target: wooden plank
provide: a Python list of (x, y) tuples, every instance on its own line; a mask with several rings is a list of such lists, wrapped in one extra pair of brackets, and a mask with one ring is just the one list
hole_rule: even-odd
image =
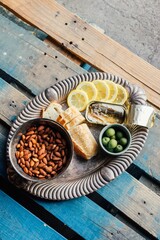
[(144, 147), (141, 152), (138, 156), (134, 162), (134, 164), (151, 176), (160, 182), (160, 164), (158, 160), (159, 159), (160, 159), (159, 137), (160, 135), (160, 119), (157, 117), (156, 116), (154, 127), (153, 127), (149, 130), (149, 134)]
[[(133, 162), (137, 166), (152, 177), (159, 181), (160, 181), (160, 177), (159, 173), (160, 171), (160, 167), (158, 162), (157, 159), (159, 159), (159, 142), (160, 128), (159, 130), (160, 121), (157, 117), (156, 120), (154, 127), (150, 129), (148, 138), (141, 152), (137, 158), (138, 159)], [(0, 78), (0, 82), (1, 92), (0, 97), (1, 107), (1, 111), (0, 118), (1, 118), (10, 125), (12, 121), (14, 121), (21, 110), (22, 110), (29, 100), (26, 96)], [(6, 99), (6, 95), (8, 92), (10, 93)], [(153, 141), (154, 142), (154, 146), (152, 146)]]
[(54, 230), (47, 226), (44, 222), (40, 220), (31, 213), (24, 208), (15, 201), (2, 191), (0, 189), (0, 214), (1, 218), (0, 225), (0, 238), (4, 240), (12, 239), (31, 240), (39, 240), (43, 239), (43, 240), (47, 239), (62, 240), (66, 239)]
[[(159, 139), (160, 131), (159, 127), (160, 121), (157, 117), (156, 120), (154, 127), (150, 129), (149, 133), (148, 138), (141, 152), (133, 163), (137, 166), (152, 177), (159, 181), (160, 181), (160, 174), (159, 176), (160, 167), (158, 162), (157, 159), (159, 159)], [(7, 121), (9, 125), (11, 123), (10, 122), (15, 120), (20, 111), (22, 110), (29, 100), (27, 97), (14, 88), (9, 84), (4, 81), (4, 80), (0, 79), (0, 84), (1, 90), (0, 94), (1, 110), (0, 118), (2, 118), (5, 122)], [(9, 92), (8, 98), (6, 98), (6, 94)], [(154, 146), (152, 146), (153, 141), (154, 142)], [(38, 91), (36, 87), (35, 91)]]
[(159, 108), (160, 108), (160, 103), (159, 99), (160, 89), (159, 81), (160, 75), (160, 71), (131, 52), (107, 36), (101, 33), (81, 19), (73, 14), (53, 0), (35, 0), (31, 1), (27, 0), (21, 0), (13, 1), (3, 0), (0, 2), (13, 11), (26, 21), (36, 26), (45, 32), (58, 42), (62, 44), (70, 51), (86, 62), (101, 70), (113, 73), (119, 75), (133, 83), (135, 83), (141, 86), (145, 89), (149, 101)]
[[(105, 224), (106, 217), (108, 222), (110, 222), (110, 224), (106, 226), (105, 233), (105, 235), (103, 232), (103, 230), (104, 226), (100, 227), (99, 226), (97, 227), (99, 220), (98, 218), (97, 222), (92, 223), (97, 214), (99, 214), (98, 212), (92, 217), (94, 218), (89, 220), (89, 224), (93, 225), (90, 233), (88, 234), (92, 233), (96, 234), (97, 230), (100, 235), (100, 239), (103, 239), (105, 239), (107, 235), (108, 238), (114, 234), (115, 237), (121, 236), (127, 232), (127, 236), (130, 232), (131, 236), (135, 236), (135, 238), (139, 239), (139, 236), (135, 234), (132, 230), (128, 229), (125, 225), (121, 225), (121, 223), (112, 221), (112, 220), (113, 219), (109, 220), (111, 216), (109, 215), (105, 215), (109, 213), (103, 213), (99, 216), (101, 217)], [(76, 230), (80, 235), (82, 231), (83, 233), (84, 238), (85, 237), (85, 233), (82, 229), (85, 221), (88, 216), (82, 220), (82, 223), (78, 220), (83, 213), (81, 211), (80, 213), (76, 215), (76, 220), (71, 220), (71, 223), (69, 224), (67, 218), (68, 218), (67, 214), (64, 215), (65, 210), (66, 208), (64, 204), (63, 206), (63, 211), (61, 212), (62, 216), (58, 215), (60, 214), (60, 211), (58, 207), (56, 217), (58, 217), (62, 221), (65, 216), (65, 221), (67, 225), (68, 225), (74, 230)], [(0, 175), (4, 175), (6, 171), (5, 169), (6, 169), (4, 158), (5, 154), (4, 144), (6, 144), (2, 142), (6, 140), (3, 135), (0, 135), (0, 140), (1, 138), (0, 145), (0, 151), (2, 154), (1, 158), (0, 156), (0, 161), (2, 161), (0, 171)], [(20, 93), (10, 85), (6, 83), (6, 85), (8, 85), (8, 91), (11, 92), (16, 91), (17, 95), (16, 93), (17, 97)], [(81, 204), (77, 205), (76, 203), (75, 206), (69, 214), (71, 217), (73, 214), (73, 212), (78, 211), (76, 210), (80, 208)], [(94, 207), (95, 208), (97, 209), (97, 206), (95, 205), (88, 209), (86, 202), (85, 201), (85, 206), (86, 206), (89, 212), (93, 212)], [(52, 211), (54, 211), (54, 205), (51, 206), (53, 206)], [(74, 222), (76, 222), (76, 227), (74, 226)], [(72, 207), (68, 205), (69, 209)], [(43, 202), (43, 207), (45, 203), (46, 202)], [(89, 240), (89, 234), (86, 239), (88, 238)], [(112, 226), (115, 226), (113, 230)], [(90, 201), (88, 204), (91, 205)], [(105, 237), (103, 238), (103, 233)], [(4, 113), (7, 114), (7, 111)], [(71, 206), (74, 203), (72, 202)], [(62, 206), (60, 206), (61, 210)], [(47, 208), (46, 206), (47, 210), (50, 210)], [(51, 213), (55, 214), (54, 212)], [(86, 208), (85, 211), (86, 213)], [(80, 225), (81, 227), (78, 226)]]
[[(4, 17), (5, 16), (0, 15), (0, 27), (1, 31), (0, 52), (1, 57), (0, 60), (0, 68), (5, 72), (13, 77), (31, 92), (36, 95), (46, 88), (56, 83), (56, 81), (75, 75), (87, 72), (72, 62), (57, 51), (47, 45), (22, 28), (13, 23)], [(16, 49), (14, 52), (15, 47), (16, 45)]]
[(131, 219), (144, 229), (153, 236), (159, 239), (160, 237), (160, 197), (146, 187), (141, 183), (126, 172), (124, 173), (104, 187), (98, 190), (98, 193), (106, 199)]
[(6, 160), (5, 156), (6, 152), (6, 147), (7, 137), (2, 134), (0, 130), (0, 175), (4, 175), (2, 176), (7, 177), (6, 170), (6, 166), (7, 168), (6, 164)]
[(0, 78), (0, 86), (1, 92), (0, 96), (1, 108), (1, 118), (9, 120), (11, 122), (15, 121), (17, 117), (21, 111), (30, 100), (24, 95), (9, 84)]
[(36, 28), (26, 23), (20, 19), (18, 18), (12, 13), (5, 8), (1, 6), (0, 7), (0, 14), (4, 16), (10, 20), (11, 21), (15, 23), (19, 26), (30, 32), (30, 33), (34, 35), (40, 39), (43, 40), (47, 38), (47, 34)]
[[(5, 92), (4, 96), (6, 93), (6, 88), (8, 93), (9, 92), (12, 93), (13, 91), (17, 93), (12, 95), (16, 95), (17, 99), (17, 101), (21, 102), (18, 99), (19, 94), (20, 96), (20, 100), (21, 98), (21, 96), (22, 94), (11, 86), (3, 81), (4, 80), (0, 80), (4, 82), (3, 85), (3, 86), (7, 86), (8, 87), (4, 87), (5, 91)], [(120, 183), (119, 181), (117, 185), (116, 183), (116, 186), (120, 186), (122, 185), (124, 190), (125, 188), (126, 190), (124, 183), (125, 181), (128, 185), (128, 180), (125, 179), (123, 182), (123, 178)], [(7, 115), (7, 113), (10, 119), (10, 110), (7, 110), (6, 111), (3, 113)], [(1, 171), (4, 172), (4, 171), (3, 168), (4, 170), (3, 164), (5, 163), (1, 164)], [(126, 191), (124, 195), (121, 193), (124, 197), (125, 195), (125, 198), (128, 198), (127, 193), (126, 195)], [(129, 212), (125, 212), (127, 216), (128, 214), (130, 217), (130, 212), (128, 213)], [(108, 199), (110, 195), (110, 194), (106, 196), (107, 201)], [(3, 89), (2, 87), (1, 93), (3, 96)], [(116, 188), (112, 187), (112, 189), (116, 189), (117, 191), (117, 187)], [(142, 186), (141, 185), (139, 189), (141, 189), (142, 188), (143, 190)], [(1, 143), (0, 146), (3, 146)], [(3, 159), (2, 156), (0, 159)], [(117, 179), (114, 181), (113, 182), (117, 181)], [(114, 192), (113, 195), (116, 195)], [(123, 173), (123, 175), (125, 174), (127, 173)], [(112, 200), (111, 198), (111, 201), (113, 204)], [(116, 206), (117, 208), (117, 204), (115, 204)], [(121, 208), (120, 206), (120, 210), (122, 210)], [(15, 107), (14, 110), (15, 112)], [(4, 141), (4, 136), (3, 139)], [(147, 145), (146, 148), (147, 150)], [(137, 192), (136, 195), (137, 197)], [(1, 102), (3, 102), (2, 100)], [(5, 108), (5, 104), (4, 107)], [(15, 114), (14, 112), (13, 114)], [(1, 150), (0, 152), (2, 152)], [(137, 209), (136, 207), (135, 209)], [(6, 108), (7, 109), (7, 106)], [(158, 142), (157, 143), (158, 145)], [(123, 200), (122, 201), (123, 203)], [(136, 220), (137, 222), (137, 219)]]
[(149, 179), (147, 175), (142, 175), (139, 180), (142, 184), (143, 182), (143, 185), (147, 186), (149, 188), (153, 191), (159, 196), (160, 196), (160, 184), (156, 183), (158, 182), (153, 182), (150, 178)]
[(78, 233), (87, 240), (95, 240), (99, 239), (103, 240), (115, 239), (113, 240), (124, 239), (142, 239), (144, 238), (136, 233), (126, 225), (121, 222), (96, 204), (86, 197), (82, 197), (80, 198), (67, 201), (53, 202), (51, 201), (49, 205), (46, 201), (40, 200), (35, 201), (42, 206), (48, 211), (53, 214), (67, 225)]
[[(9, 21), (3, 17), (0, 17), (0, 24), (6, 28), (6, 35), (4, 35), (4, 42), (6, 51), (9, 51), (6, 57), (4, 54), (4, 58), (1, 58), (0, 66), (8, 73), (18, 79), (21, 83), (29, 88), (34, 94), (38, 93), (44, 89), (45, 83), (48, 87), (47, 81), (43, 81), (39, 83), (38, 79), (40, 76), (39, 72), (34, 78), (32, 75), (32, 67), (37, 68), (35, 62), (32, 63), (27, 61), (30, 55), (31, 57), (33, 53), (35, 53), (34, 58), (39, 57), (39, 55), (44, 55), (36, 49), (35, 52), (32, 47), (34, 45), (35, 47), (37, 43), (37, 39), (28, 34), (22, 29)], [(138, 156), (138, 160), (134, 163), (146, 172), (158, 180), (160, 179), (159, 172), (160, 167), (157, 162), (158, 152), (158, 145), (154, 144), (154, 155), (152, 151), (148, 151), (148, 149), (152, 149), (151, 145), (155, 138), (155, 136), (157, 140), (159, 134), (155, 135), (159, 130), (158, 123), (150, 130), (149, 137), (147, 143), (148, 143), (147, 147), (144, 147), (142, 153)], [(23, 94), (19, 99), (18, 92), (13, 89), (7, 88), (9, 87), (5, 82), (1, 80), (2, 81), (1, 85), (6, 84), (2, 92), (1, 100), (3, 103), (7, 100), (6, 104), (2, 107), (1, 113), (3, 114), (3, 120), (10, 124), (7, 119), (11, 121), (15, 120), (17, 115), (24, 106), (22, 102), (24, 98), (24, 102), (26, 98)], [(15, 61), (17, 52), (18, 53), (26, 55), (22, 57), (25, 59), (19, 63), (19, 67), (14, 65), (18, 65)], [(8, 44), (14, 44), (10, 46), (18, 44), (17, 51), (13, 52), (11, 47), (10, 49)], [(38, 40), (38, 44), (43, 51), (45, 50), (46, 46)], [(12, 37), (7, 38), (9, 31), (13, 31), (16, 35), (16, 36), (13, 33)], [(8, 99), (5, 97), (7, 92), (11, 92)], [(14, 108), (14, 103), (12, 103), (12, 99), (16, 104), (18, 104), (16, 108)], [(18, 43), (16, 38), (19, 33), (20, 37)], [(5, 52), (3, 52), (4, 48), (3, 46), (0, 51), (2, 51), (1, 57)], [(28, 42), (33, 45), (28, 47)], [(26, 46), (28, 48), (24, 51), (22, 51)], [(25, 45), (23, 39), (24, 37), (26, 40)], [(50, 75), (51, 80), (52, 82), (52, 75)], [(8, 114), (3, 112), (8, 111)], [(22, 39), (23, 44), (20, 43)], [(67, 69), (65, 72), (67, 75)], [(19, 106), (21, 102), (22, 106)], [(146, 156), (146, 152), (149, 154)], [(147, 162), (146, 158), (149, 159)], [(158, 144), (158, 141), (155, 142)], [(1, 34), (2, 37), (2, 31)]]
[[(135, 232), (117, 219), (107, 212), (101, 208), (85, 196), (81, 198), (75, 199), (68, 201), (53, 202), (49, 202), (44, 200), (36, 200), (36, 202), (67, 225), (76, 232), (87, 240), (94, 239), (92, 240), (102, 239), (100, 240), (113, 239), (117, 240), (120, 239), (132, 239), (139, 240), (144, 239), (139, 234)], [(0, 175), (7, 177), (6, 176), (6, 169), (4, 165), (5, 153), (4, 148), (3, 150), (5, 138), (0, 133), (0, 154), (1, 152), (0, 159)]]
[(48, 37), (43, 41), (46, 43), (50, 46), (57, 50), (57, 51), (61, 53), (66, 57), (75, 63), (79, 65), (81, 65), (83, 63), (82, 60), (81, 60), (77, 57), (64, 48), (63, 45), (59, 44), (50, 37)]

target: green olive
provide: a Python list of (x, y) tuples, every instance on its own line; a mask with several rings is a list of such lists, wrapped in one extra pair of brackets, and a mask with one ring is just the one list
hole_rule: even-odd
[(115, 147), (114, 152), (116, 153), (121, 152), (123, 150), (123, 146), (119, 144)]
[(102, 144), (106, 147), (108, 143), (110, 140), (111, 139), (107, 137), (103, 137), (102, 140)]
[(114, 135), (110, 138), (112, 139), (116, 139), (116, 136)]
[(111, 149), (115, 148), (117, 145), (117, 141), (115, 139), (111, 139), (108, 144), (108, 148)]
[(123, 133), (121, 131), (117, 131), (116, 133), (116, 137), (117, 139), (121, 139), (123, 137)]
[(125, 146), (126, 145), (128, 141), (127, 142), (127, 138), (124, 138), (124, 137), (120, 139), (119, 143), (123, 146)]
[(110, 152), (114, 152), (114, 149), (112, 148), (108, 148), (106, 149)]
[(109, 128), (105, 131), (105, 135), (108, 137), (111, 137), (115, 135), (115, 131), (114, 128)]

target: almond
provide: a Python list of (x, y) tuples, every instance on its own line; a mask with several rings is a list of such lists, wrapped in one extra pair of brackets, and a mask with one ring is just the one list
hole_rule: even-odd
[(48, 153), (43, 153), (43, 154), (39, 156), (39, 160), (43, 159), (47, 154)]
[(37, 158), (33, 158), (31, 159), (35, 162), (39, 162), (39, 159)]
[(19, 158), (20, 154), (20, 152), (18, 151), (16, 151), (15, 155), (17, 159)]
[(45, 148), (43, 148), (39, 150), (38, 153), (39, 156), (43, 154), (44, 152), (45, 154)]
[(45, 128), (42, 124), (41, 126), (39, 126), (37, 130), (40, 131), (44, 129)]
[(31, 135), (35, 134), (34, 133), (33, 129), (32, 131), (27, 132), (26, 135), (26, 136)]

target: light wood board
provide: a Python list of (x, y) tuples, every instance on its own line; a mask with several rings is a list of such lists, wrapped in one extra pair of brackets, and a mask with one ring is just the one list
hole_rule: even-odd
[(31, 1), (27, 0), (19, 0), (15, 1), (11, 0), (3, 0), (0, 2), (13, 11), (20, 17), (45, 32), (55, 40), (64, 46), (70, 51), (80, 58), (85, 62), (87, 62), (99, 69), (103, 71), (111, 72), (111, 73), (119, 75), (131, 82), (143, 87), (147, 94), (148, 100), (157, 107), (160, 108), (160, 86), (159, 82), (160, 76), (160, 71), (131, 52), (107, 36), (101, 33), (74, 14), (73, 14), (53, 0), (35, 0)]
[(106, 199), (122, 212), (126, 215), (136, 223), (152, 235), (158, 239), (160, 238), (160, 197), (145, 186), (126, 172), (124, 173), (104, 187), (98, 190), (98, 193)]

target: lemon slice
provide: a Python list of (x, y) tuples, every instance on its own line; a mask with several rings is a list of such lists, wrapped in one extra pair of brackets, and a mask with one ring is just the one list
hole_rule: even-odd
[(74, 89), (76, 90), (72, 90), (69, 94), (67, 98), (67, 103), (69, 107), (73, 106), (77, 108), (80, 111), (86, 110), (85, 109), (89, 101), (86, 92), (83, 92), (85, 91)]
[(109, 80), (105, 80), (105, 82), (109, 88), (110, 89), (110, 93), (107, 99), (107, 102), (111, 102), (111, 103), (116, 99), (118, 92), (117, 84), (116, 84), (113, 82)]
[(76, 89), (81, 90), (82, 90), (87, 94), (89, 102), (90, 101), (92, 101), (96, 99), (97, 95), (97, 90), (95, 86), (92, 82), (81, 82), (77, 87)]
[(96, 100), (99, 101), (104, 101), (108, 99), (110, 92), (109, 88), (105, 82), (106, 81), (100, 80), (95, 80), (91, 83), (95, 83), (94, 84), (97, 90), (97, 96)]
[(117, 87), (118, 91), (117, 96), (114, 101), (113, 103), (122, 105), (126, 102), (128, 95), (126, 89), (122, 86), (118, 84), (117, 83)]

